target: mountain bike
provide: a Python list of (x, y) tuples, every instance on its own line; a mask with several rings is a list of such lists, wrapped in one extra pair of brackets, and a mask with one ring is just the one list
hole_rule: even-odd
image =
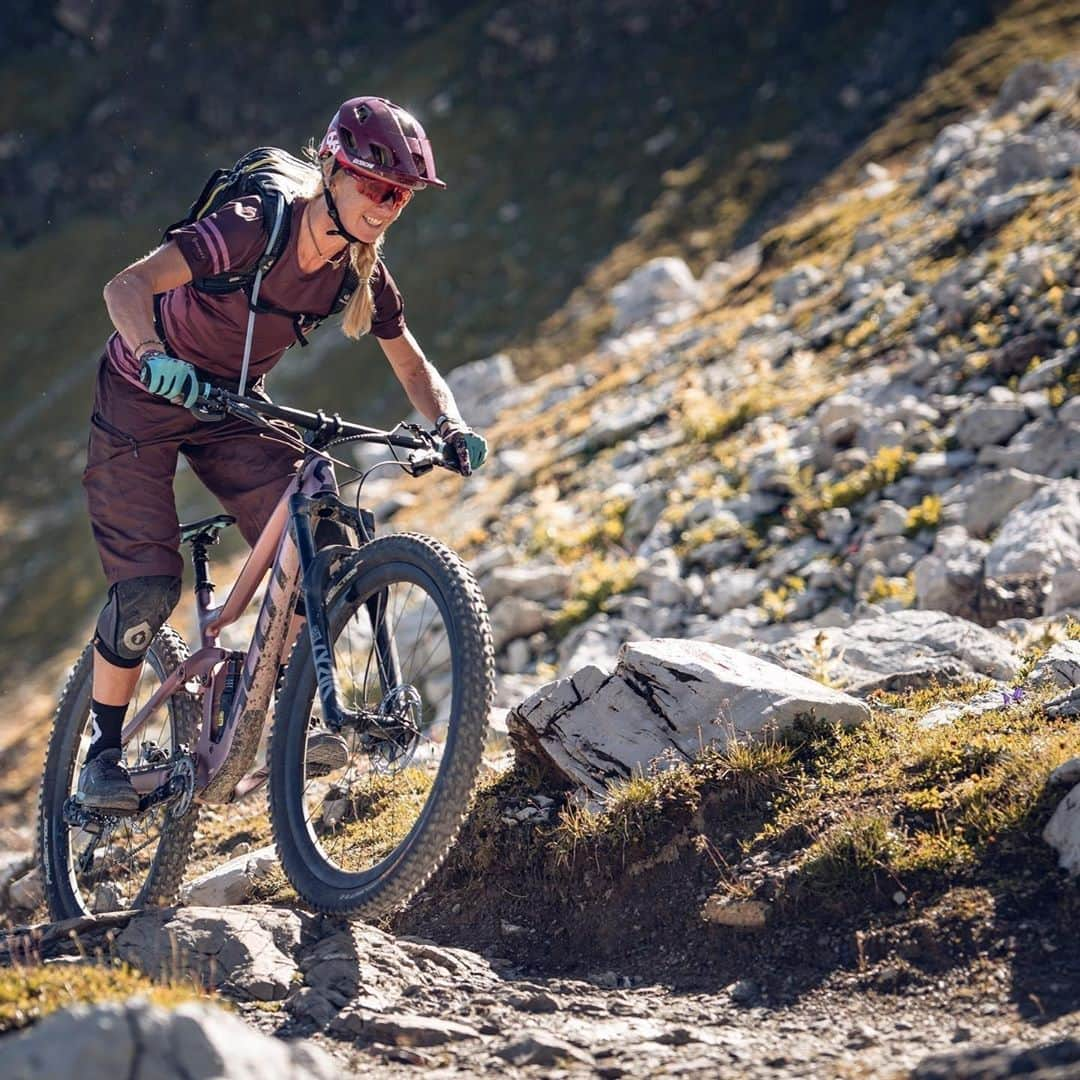
[[(195, 409), (207, 420), (232, 414), (264, 428), (269, 437), (291, 439), (304, 458), (222, 604), (214, 606), (208, 551), (234, 519), (226, 513), (181, 526), (181, 542), (190, 545), (201, 648), (191, 654), (177, 630), (166, 624), (152, 641), (122, 731), (123, 757), (141, 801), (135, 814), (120, 816), (84, 807), (77, 795), (78, 775), (89, 745), (93, 645), (88, 645), (74, 666), (59, 702), (47, 753), (38, 817), (38, 846), (48, 907), (53, 920), (175, 902), (189, 861), (201, 805), (235, 803), (267, 785), (274, 843), (285, 874), (303, 901), (321, 912), (378, 915), (405, 903), (439, 866), (460, 828), (479, 769), (493, 693), (493, 647), (486, 605), (474, 577), (456, 554), (438, 540), (410, 532), (376, 537), (374, 515), (359, 504), (364, 481), (375, 468), (390, 466), (417, 477), (437, 467), (456, 469), (454, 454), (431, 432), (404, 422), (388, 432), (204, 385)], [(383, 444), (392, 456), (358, 473), (355, 507), (342, 500), (334, 465), (353, 467), (329, 454), (330, 448), (349, 441)], [(348, 762), (331, 772), (307, 762), (307, 739), (313, 727), (339, 733), (348, 745)], [(246, 612), (264, 578), (267, 584), (247, 651), (222, 648), (218, 637)], [(266, 765), (255, 765), (272, 697), (275, 703)]]

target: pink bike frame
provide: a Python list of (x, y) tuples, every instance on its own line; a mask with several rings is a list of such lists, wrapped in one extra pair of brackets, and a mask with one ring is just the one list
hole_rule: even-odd
[[(332, 465), (324, 457), (310, 455), (284, 492), (222, 605), (211, 608), (212, 586), (196, 589), (196, 597), (201, 647), (176, 668), (123, 729), (124, 743), (136, 736), (163, 701), (194, 680), (202, 686), (202, 717), (196, 751), (195, 799), (219, 804), (243, 797), (265, 782), (265, 770), (245, 776), (254, 760), (285, 645), (294, 639), (305, 620), (293, 615), (300, 587), (300, 559), (290, 525), (289, 501), (296, 492), (308, 496), (339, 491)], [(244, 660), (242, 674), (224, 729), (218, 741), (211, 740), (214, 682), (230, 652), (216, 644), (223, 628), (236, 622), (247, 608), (268, 570), (272, 570), (251, 642)], [(172, 765), (131, 770), (132, 785), (142, 795), (152, 792), (168, 781)]]

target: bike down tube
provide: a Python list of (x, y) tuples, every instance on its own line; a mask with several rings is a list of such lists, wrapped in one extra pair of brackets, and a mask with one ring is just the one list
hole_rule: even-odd
[(218, 803), (231, 802), (242, 779), (254, 763), (282, 658), (289, 643), (287, 638), (298, 591), (300, 567), (295, 537), (287, 525), (291, 499), (325, 492), (336, 495), (337, 485), (331, 464), (321, 457), (309, 457), (286, 489), (225, 604), (206, 624), (207, 633), (215, 633), (241, 614), (266, 570), (272, 568), (253, 634), (242, 668), (240, 680), (221, 739), (217, 743), (210, 741), (208, 721), (204, 721), (199, 743), (196, 797), (203, 802)]
[(316, 561), (316, 550), (311, 520), (311, 511), (313, 500), (299, 493), (290, 499), (291, 524), (300, 561), (302, 586), (309, 634), (325, 724), (332, 731), (338, 731), (345, 724), (356, 724), (359, 715), (343, 707), (324, 601), (325, 565)]

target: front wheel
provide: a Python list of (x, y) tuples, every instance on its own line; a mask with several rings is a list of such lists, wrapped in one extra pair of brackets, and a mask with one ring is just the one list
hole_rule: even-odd
[(448, 547), (417, 534), (397, 534), (375, 539), (349, 558), (327, 591), (327, 617), (344, 706), (366, 717), (359, 729), (342, 731), (348, 746), (348, 762), (328, 775), (306, 767), (307, 736), (322, 713), (309, 635), (303, 634), (290, 660), (275, 714), (271, 740), (270, 807), (276, 845), (285, 873), (300, 896), (318, 911), (374, 916), (396, 908), (418, 891), (441, 863), (460, 828), (479, 769), (493, 693), (493, 646), (485, 603), (473, 575)]

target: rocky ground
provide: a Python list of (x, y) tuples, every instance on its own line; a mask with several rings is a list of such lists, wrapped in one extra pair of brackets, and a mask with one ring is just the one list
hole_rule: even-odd
[[(363, 924), (350, 925), (279, 908), (251, 906), (233, 909), (189, 908), (135, 917), (115, 935), (109, 950), (147, 970), (163, 969), (176, 978), (191, 970), (256, 1032), (312, 1041), (341, 1067), (359, 1073), (377, 1066), (384, 1075), (409, 1075), (420, 1067), (461, 1075), (664, 1075), (784, 1077), (881, 1077), (961, 1075), (958, 1065), (934, 1064), (934, 1056), (947, 1055), (955, 1062), (978, 1058), (988, 1045), (1047, 1046), (1046, 1059), (1080, 1069), (1080, 1044), (1071, 1040), (1076, 1018), (1014, 999), (1007, 964), (990, 957), (897, 996), (879, 975), (838, 971), (804, 994), (775, 993), (746, 976), (722, 986), (699, 980), (640, 979), (601, 970), (569, 978), (524, 972), (504, 959), (390, 934)], [(41, 1068), (70, 1051), (79, 1029), (69, 1017), (64, 1038), (36, 1042)], [(22, 1042), (8, 1035), (4, 1059), (14, 1071), (34, 1036), (33, 1030)], [(80, 1024), (100, 1037), (112, 1013), (105, 1007), (80, 1019)], [(998, 1072), (984, 1065), (980, 1076), (1014, 1075), (1007, 1050), (998, 1049)], [(233, 1030), (227, 1052), (241, 1055)], [(816, 947), (827, 952), (833, 943), (826, 937)]]
[[(237, 907), (210, 907), (192, 890), (185, 908), (81, 924), (74, 942), (55, 927), (4, 935), (8, 960), (60, 965), (71, 980), (96, 950), (153, 976), (210, 985), (254, 1030), (313, 1040), (340, 1068), (561, 1075), (906, 1076), (1080, 1075), (1077, 892), (1070, 878), (1080, 844), (1067, 829), (1045, 831), (1076, 774), (1060, 770), (1080, 753), (1072, 615), (1080, 604), (1078, 240), (1080, 141), (1076, 62), (1019, 68), (990, 108), (946, 128), (900, 172), (867, 167), (861, 187), (819, 202), (697, 278), (676, 258), (646, 264), (611, 294), (613, 330), (593, 355), (527, 383), (499, 356), (454, 374), (465, 415), (492, 435), (493, 461), (472, 480), (370, 487), (378, 517), (394, 528), (446, 533), (445, 500), (456, 500), (453, 542), (468, 556), (490, 604), (500, 679), (492, 746), (513, 735), (520, 764), (517, 773), (492, 772), (448, 864), (407, 912), (382, 928), (343, 924), (304, 912), (258, 855), (269, 834), (260, 808), (205, 818), (193, 872), (238, 857)], [(758, 784), (741, 790), (730, 755), (682, 788), (651, 774), (638, 790), (619, 734), (660, 714), (669, 730), (682, 714), (655, 691), (687, 668), (683, 654), (657, 659), (656, 638), (696, 642), (693, 662), (744, 668), (773, 707), (794, 691), (763, 676), (776, 665), (815, 680), (817, 710), (848, 708), (857, 733), (804, 739)], [(0, 823), (0, 893), (12, 924), (41, 914), (28, 866), (33, 770), (12, 768)], [(98, 1032), (126, 1024), (131, 1040), (106, 1041), (135, 1076), (148, 1031), (165, 1031), (169, 1017), (112, 1010), (57, 1018)], [(54, 1037), (3, 1035), (5, 1060), (60, 1072), (39, 1055), (79, 1044), (73, 1027)], [(598, 742), (596, 711), (622, 701), (613, 742)], [(171, 1039), (178, 1076), (193, 1048), (190, 1026)], [(280, 1069), (327, 1069), (314, 1050)], [(30, 734), (4, 753), (9, 763), (36, 744)], [(747, 734), (754, 709), (725, 717)], [(1050, 1046), (1040, 1058), (999, 1048)], [(856, 842), (878, 844), (862, 866)], [(5, 1021), (23, 1027), (34, 1009)]]

